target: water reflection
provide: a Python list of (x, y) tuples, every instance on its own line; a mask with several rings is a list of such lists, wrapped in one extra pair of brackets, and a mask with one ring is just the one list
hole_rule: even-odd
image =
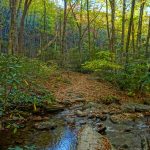
[(77, 140), (75, 133), (69, 129), (70, 128), (65, 127), (64, 132), (63, 131), (62, 135), (57, 143), (51, 147), (46, 150), (76, 150), (76, 146)]

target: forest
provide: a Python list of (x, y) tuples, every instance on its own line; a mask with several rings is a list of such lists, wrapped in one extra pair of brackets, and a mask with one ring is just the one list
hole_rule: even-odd
[(0, 0), (0, 150), (150, 150), (150, 0)]

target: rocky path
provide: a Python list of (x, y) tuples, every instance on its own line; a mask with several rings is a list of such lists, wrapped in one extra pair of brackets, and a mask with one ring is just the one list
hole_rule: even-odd
[(121, 91), (117, 88), (109, 83), (103, 81), (99, 81), (97, 77), (91, 75), (73, 72), (67, 72), (69, 73), (63, 72), (62, 71), (61, 76), (59, 72), (59, 74), (54, 74), (45, 84), (48, 89), (53, 92), (56, 98), (60, 101), (65, 101), (67, 100), (71, 101), (75, 101), (76, 99), (81, 98), (85, 100), (86, 101), (95, 101), (100, 100), (109, 96), (117, 97), (124, 102), (129, 100), (133, 98), (128, 97), (125, 93)]
[(80, 134), (78, 134), (78, 141), (77, 150), (110, 150), (114, 149), (119, 150), (150, 150), (150, 129), (149, 131), (150, 125), (150, 105), (138, 104), (143, 101), (138, 97), (129, 97), (126, 93), (121, 91), (115, 87), (110, 84), (103, 81), (97, 80), (97, 78), (93, 76), (85, 74), (70, 72), (62, 73), (61, 76), (53, 76), (50, 81), (46, 83), (47, 88), (51, 90), (54, 94), (58, 102), (68, 107), (67, 109), (61, 113), (60, 117), (64, 119), (70, 127), (72, 127), (78, 130)]
[(44, 84), (48, 89), (53, 92), (57, 99), (56, 103), (52, 104), (45, 104), (42, 108), (38, 108), (39, 112), (38, 111), (31, 114), (28, 111), (26, 117), (25, 112), (19, 111), (20, 116), (18, 118), (15, 113), (12, 119), (7, 121), (15, 122), (17, 118), (19, 122), (26, 121), (21, 128), (19, 128), (16, 134), (14, 134), (8, 130), (0, 130), (0, 149), (7, 150), (8, 147), (12, 147), (18, 145), (22, 147), (28, 145), (32, 145), (37, 147), (36, 150), (42, 150), (46, 149), (55, 150), (126, 150), (150, 150), (150, 102), (149, 98), (145, 104), (139, 103), (140, 99), (131, 98), (108, 83), (97, 81), (93, 76), (77, 73), (71, 72), (55, 75), (48, 81)]

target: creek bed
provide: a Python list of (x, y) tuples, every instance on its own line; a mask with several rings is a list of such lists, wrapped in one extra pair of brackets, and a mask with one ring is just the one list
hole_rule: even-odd
[[(14, 134), (8, 130), (4, 130), (0, 131), (0, 150), (6, 150), (10, 147), (14, 147), (17, 145), (21, 147), (28, 145), (35, 145), (37, 150), (76, 150), (78, 139), (77, 141), (78, 132), (86, 124), (90, 126), (95, 130), (97, 123), (103, 123), (106, 128), (105, 132), (103, 133), (110, 141), (113, 146), (118, 150), (150, 150), (147, 148), (150, 141), (150, 125), (145, 123), (150, 120), (150, 117), (148, 116), (141, 117), (132, 119), (119, 121), (114, 117), (114, 120), (112, 121), (113, 114), (104, 112), (107, 117), (102, 120), (96, 117), (91, 118), (90, 113), (96, 111), (101, 111), (100, 106), (104, 110), (106, 110), (103, 105), (99, 104), (100, 108), (97, 104), (88, 105), (81, 105), (74, 106), (63, 111), (58, 113), (49, 115), (49, 119), (45, 122), (49, 122), (48, 125), (55, 124), (57, 125), (48, 129), (43, 129), (39, 127), (39, 129), (35, 128), (36, 121), (31, 120), (27, 122), (26, 126), (23, 128), (18, 130), (16, 134)], [(118, 115), (131, 115), (132, 117), (136, 117), (130, 113), (121, 113)], [(141, 115), (142, 113), (137, 114)]]

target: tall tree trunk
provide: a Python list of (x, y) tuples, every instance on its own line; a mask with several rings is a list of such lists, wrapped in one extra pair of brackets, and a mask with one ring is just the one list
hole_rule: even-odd
[(107, 29), (107, 33), (109, 44), (108, 49), (111, 49), (111, 41), (110, 34), (109, 23), (108, 10), (108, 0), (106, 0), (106, 17)]
[(62, 38), (62, 43), (60, 44), (62, 44), (61, 48), (63, 56), (64, 57), (65, 48), (66, 44), (66, 31), (67, 17), (67, 0), (64, 0), (64, 14), (63, 25)]
[(134, 23), (133, 21), (132, 28), (132, 42), (133, 54), (133, 58), (135, 54), (135, 34)]
[(61, 10), (60, 10), (59, 23), (59, 46), (62, 53), (63, 53), (62, 50), (62, 23)]
[(146, 50), (145, 54), (148, 59), (150, 55), (150, 51), (148, 51), (148, 50), (150, 46), (149, 47), (150, 35), (150, 17), (149, 15), (149, 20), (148, 31), (146, 43)]
[(10, 24), (9, 38), (8, 49), (8, 54), (12, 54), (16, 53), (16, 42), (17, 44), (16, 37), (16, 18), (17, 12), (16, 14), (17, 8), (17, 2), (19, 1), (15, 0), (9, 0), (10, 10), (11, 15)]
[(21, 8), (23, 0), (19, 0), (19, 3), (17, 11), (17, 21), (19, 19), (20, 13)]
[(136, 46), (137, 49), (140, 49), (141, 45), (141, 38), (142, 28), (143, 18), (143, 14), (145, 3), (147, 1), (143, 0), (145, 1), (141, 0), (141, 3), (139, 17), (138, 26), (137, 33)]
[(2, 34), (2, 14), (0, 12), (0, 52), (2, 52), (2, 39), (3, 41)]
[(40, 47), (41, 51), (45, 45), (46, 41), (46, 16), (47, 12), (46, 7), (46, 0), (43, 0), (43, 9), (44, 7), (43, 12), (43, 29), (42, 27), (43, 31), (41, 31), (41, 49)]
[(18, 36), (18, 50), (20, 54), (23, 54), (24, 46), (24, 24), (27, 13), (32, 1), (33, 0), (25, 0), (24, 4), (24, 8), (21, 19), (20, 24), (20, 26)]
[(132, 0), (132, 3), (131, 12), (129, 24), (127, 37), (126, 48), (126, 63), (128, 63), (129, 59), (129, 53), (128, 55), (129, 50), (130, 38), (132, 28), (133, 20), (134, 12), (135, 4), (135, 0)]
[(85, 1), (87, 2), (87, 20), (88, 34), (88, 45), (89, 55), (91, 59), (91, 40), (90, 27), (90, 17), (89, 4), (89, 0)]
[(121, 44), (121, 50), (123, 53), (124, 49), (124, 45), (125, 33), (125, 20), (126, 6), (126, 0), (123, 0), (123, 5), (122, 18), (122, 31)]
[(108, 0), (110, 1), (111, 11), (111, 52), (114, 53), (115, 53), (115, 48), (114, 50), (115, 44), (115, 0)]
[(81, 55), (81, 51), (82, 37), (82, 22), (83, 18), (82, 11), (83, 11), (82, 0), (80, 0), (80, 18), (79, 29), (78, 27), (79, 31), (79, 45), (78, 46), (79, 52)]

